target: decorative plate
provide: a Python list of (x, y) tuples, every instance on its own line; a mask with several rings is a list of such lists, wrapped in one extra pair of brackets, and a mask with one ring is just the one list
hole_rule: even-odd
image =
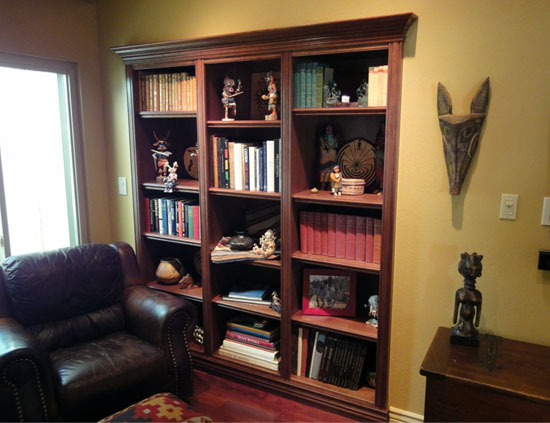
[(199, 157), (199, 151), (197, 146), (193, 146), (187, 148), (184, 153), (184, 166), (187, 173), (194, 179), (198, 179)]
[(368, 140), (361, 138), (355, 138), (347, 143), (339, 150), (337, 159), (339, 166), (344, 178), (365, 179), (365, 186), (368, 186), (375, 181), (375, 148)]

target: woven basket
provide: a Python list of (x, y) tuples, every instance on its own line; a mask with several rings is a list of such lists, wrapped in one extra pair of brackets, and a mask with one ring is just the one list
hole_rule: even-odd
[(360, 195), (364, 193), (364, 189), (365, 183), (364, 179), (342, 178), (342, 194), (347, 195)]

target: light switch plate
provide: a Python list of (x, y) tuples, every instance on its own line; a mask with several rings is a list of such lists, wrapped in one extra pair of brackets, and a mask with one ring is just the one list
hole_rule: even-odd
[(541, 225), (548, 226), (550, 226), (550, 197), (544, 197), (542, 214)]
[(517, 215), (518, 199), (519, 196), (515, 194), (502, 194), (501, 200), (500, 211), (500, 219), (515, 220)]
[(123, 195), (124, 196), (128, 195), (127, 188), (127, 181), (126, 177), (118, 177), (118, 185), (119, 195)]

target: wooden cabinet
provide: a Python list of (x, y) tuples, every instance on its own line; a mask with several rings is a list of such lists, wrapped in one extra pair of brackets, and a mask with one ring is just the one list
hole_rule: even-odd
[(450, 344), (450, 328), (439, 327), (420, 369), (420, 373), (427, 377), (425, 405), (425, 421), (549, 421), (550, 415), (550, 347), (517, 341), (490, 335), (482, 335), (479, 348)]
[[(192, 269), (195, 254), (199, 251), (202, 287), (183, 294), (197, 305), (205, 332), (204, 346), (194, 348), (194, 364), (200, 368), (252, 383), (362, 419), (387, 419), (387, 397), (397, 151), (403, 44), (408, 28), (417, 18), (412, 13), (398, 15), (185, 40), (113, 48), (126, 65), (131, 134), (132, 185), (134, 198), (136, 247), (143, 275), (153, 281), (155, 267), (163, 256), (181, 256), (187, 269)], [(319, 139), (322, 129), (329, 123), (338, 129), (340, 146), (357, 137), (373, 142), (381, 123), (385, 122), (385, 142), (382, 193), (368, 192), (362, 195), (334, 197), (324, 190), (314, 194), (309, 189), (319, 185)], [(370, 352), (363, 368), (377, 374), (370, 387), (363, 378), (358, 390), (343, 388), (295, 374), (299, 328), (348, 337), (368, 344)], [(363, 260), (313, 254), (300, 249), (300, 212), (306, 210), (371, 217), (381, 220), (380, 264)], [(269, 191), (229, 189), (216, 179), (213, 137), (256, 142), (280, 139), (280, 171), (275, 188)], [(299, 71), (310, 62), (330, 67), (342, 93), (350, 95), (354, 103), (356, 89), (368, 76), (369, 67), (388, 65), (386, 102), (384, 106), (359, 107), (355, 104), (345, 107), (323, 107), (322, 102), (311, 101), (306, 108), (297, 96)], [(265, 317), (280, 324), (280, 363), (278, 372), (220, 356), (218, 350), (224, 338), (227, 320), (239, 312)], [(275, 209), (280, 218), (280, 259), (221, 264), (212, 264), (210, 255), (222, 236), (232, 235), (245, 223), (246, 213), (261, 208)], [(357, 281), (355, 317), (313, 316), (302, 313), (303, 273), (305, 268), (324, 269), (344, 269), (353, 272)], [(197, 200), (200, 207), (200, 239), (151, 232), (146, 203), (152, 198), (164, 195)], [(196, 77), (196, 110), (150, 110), (143, 98), (144, 82), (150, 75), (183, 73)], [(161, 194), (163, 183), (156, 181), (151, 150), (155, 134), (160, 137), (168, 134), (173, 154), (169, 161), (181, 160), (186, 149), (197, 143), (199, 150), (199, 177), (196, 181), (181, 170), (174, 194)], [(231, 302), (222, 299), (232, 283), (243, 277), (264, 281), (280, 292), (282, 305), (280, 314), (265, 306)], [(264, 120), (259, 111), (257, 79), (270, 72), (277, 76), (279, 93), (278, 120)], [(225, 121), (221, 98), (225, 75), (240, 79), (244, 93), (236, 98), (237, 110), (234, 121)], [(364, 305), (372, 294), (379, 295), (378, 329), (366, 325), (367, 315)]]

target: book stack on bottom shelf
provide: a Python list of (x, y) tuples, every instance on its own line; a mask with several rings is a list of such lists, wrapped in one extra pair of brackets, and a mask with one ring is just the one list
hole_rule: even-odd
[[(362, 384), (362, 378), (366, 364), (366, 359), (369, 346), (367, 342), (325, 332), (299, 327), (298, 332), (298, 337), (296, 371), (296, 375), (310, 378), (333, 385), (354, 390), (358, 390)], [(367, 377), (367, 385), (374, 387), (375, 373), (371, 372)]]
[(264, 368), (276, 371), (278, 370), (280, 360), (279, 353), (280, 326), (275, 322), (260, 318), (244, 315), (240, 315), (227, 321), (227, 329), (225, 338), (219, 349), (219, 355), (238, 360)]

